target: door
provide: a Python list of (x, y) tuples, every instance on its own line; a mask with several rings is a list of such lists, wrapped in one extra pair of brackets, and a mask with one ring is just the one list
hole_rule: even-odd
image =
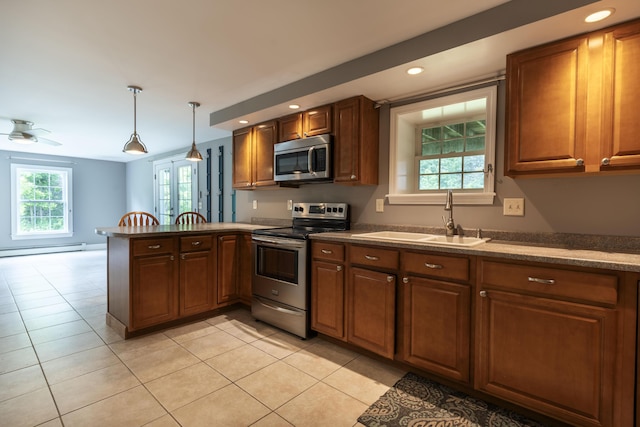
[(193, 162), (185, 160), (181, 157), (177, 158), (154, 162), (154, 187), (155, 199), (154, 214), (162, 225), (174, 223), (177, 216), (181, 213), (189, 211), (197, 211), (198, 206), (197, 201), (198, 188), (197, 171), (197, 165)]

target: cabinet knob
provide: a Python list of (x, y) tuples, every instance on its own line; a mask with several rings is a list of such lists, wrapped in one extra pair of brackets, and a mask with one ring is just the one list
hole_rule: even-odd
[(388, 275), (387, 278), (387, 282), (389, 282), (390, 283), (394, 281), (394, 276), (390, 275)]
[(584, 160), (582, 158), (578, 158), (577, 160), (576, 158), (576, 166), (584, 166)]
[(308, 133), (306, 132), (303, 133), (305, 138), (306, 137), (308, 136)]
[(339, 272), (343, 270), (343, 267), (340, 265), (339, 264), (336, 268), (336, 272), (337, 271)]
[(186, 259), (186, 257), (183, 253), (183, 255), (181, 255), (181, 259), (184, 260)]
[(480, 296), (484, 298), (487, 297), (487, 292), (485, 290), (481, 290), (479, 293)]
[(409, 283), (409, 279), (408, 277), (404, 277), (402, 280), (404, 284), (405, 282), (405, 284)]
[(173, 255), (171, 257), (170, 255), (170, 260), (173, 261), (175, 260), (173, 259), (175, 259)]
[(602, 166), (606, 166), (610, 165), (610, 159), (606, 157), (601, 160), (601, 164)]
[(355, 175), (351, 175), (350, 178), (352, 180), (356, 180), (357, 178), (357, 176)]

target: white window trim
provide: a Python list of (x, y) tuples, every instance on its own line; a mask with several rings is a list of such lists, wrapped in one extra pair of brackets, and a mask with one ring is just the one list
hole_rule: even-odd
[[(390, 140), (389, 163), (389, 192), (386, 196), (390, 204), (427, 205), (439, 205), (445, 203), (446, 191), (427, 193), (401, 193), (397, 191), (398, 185), (398, 151), (404, 147), (399, 145), (399, 134), (401, 130), (398, 125), (399, 118), (404, 114), (448, 104), (452, 104), (475, 98), (487, 97), (485, 163), (485, 179), (483, 191), (473, 191), (454, 190), (453, 195), (455, 204), (474, 205), (492, 205), (495, 197), (494, 189), (496, 128), (497, 94), (497, 86), (482, 88), (412, 104), (391, 108), (390, 113)], [(414, 150), (414, 143), (410, 149)]]
[[(72, 174), (72, 168), (37, 165), (11, 163), (11, 170), (11, 236), (12, 240), (43, 239), (72, 237), (73, 233), (72, 184), (73, 183)], [(63, 188), (67, 200), (66, 218), (67, 230), (60, 232), (55, 231), (45, 232), (18, 233), (18, 205), (17, 201), (18, 193), (18, 186), (17, 173), (21, 170), (31, 170), (36, 171), (49, 170), (53, 170), (66, 172), (66, 184)]]

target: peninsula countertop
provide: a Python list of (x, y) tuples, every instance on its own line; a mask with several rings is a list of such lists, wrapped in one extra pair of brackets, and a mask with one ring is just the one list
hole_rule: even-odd
[(270, 226), (249, 224), (247, 223), (233, 223), (224, 222), (220, 223), (213, 223), (158, 225), (152, 226), (127, 226), (105, 227), (98, 227), (94, 230), (96, 234), (108, 237), (133, 238), (136, 237), (152, 237), (194, 233), (219, 232), (239, 232), (243, 231), (250, 232), (256, 229), (272, 228)]

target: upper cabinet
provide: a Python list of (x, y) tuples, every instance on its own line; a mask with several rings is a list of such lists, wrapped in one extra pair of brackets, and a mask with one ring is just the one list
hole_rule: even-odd
[(258, 125), (237, 130), (233, 132), (233, 188), (238, 189), (252, 189), (257, 187), (270, 186), (275, 185), (273, 171), (274, 143), (276, 142), (277, 130), (277, 121), (270, 121)]
[(379, 114), (373, 101), (363, 96), (358, 96), (334, 103), (334, 183), (346, 184), (378, 185), (378, 147), (379, 136), (378, 132), (379, 120)]
[(315, 108), (307, 111), (286, 116), (278, 119), (278, 142), (282, 142), (297, 139), (330, 133), (332, 132), (332, 105), (326, 105), (324, 106)]
[(529, 49), (507, 56), (507, 110), (506, 114), (505, 175), (514, 177), (524, 175), (599, 172), (623, 169), (640, 169), (640, 141), (632, 136), (640, 133), (640, 122), (632, 116), (640, 107), (640, 98), (634, 95), (640, 88), (640, 80), (636, 77), (640, 71), (640, 21), (635, 21), (592, 33)]

